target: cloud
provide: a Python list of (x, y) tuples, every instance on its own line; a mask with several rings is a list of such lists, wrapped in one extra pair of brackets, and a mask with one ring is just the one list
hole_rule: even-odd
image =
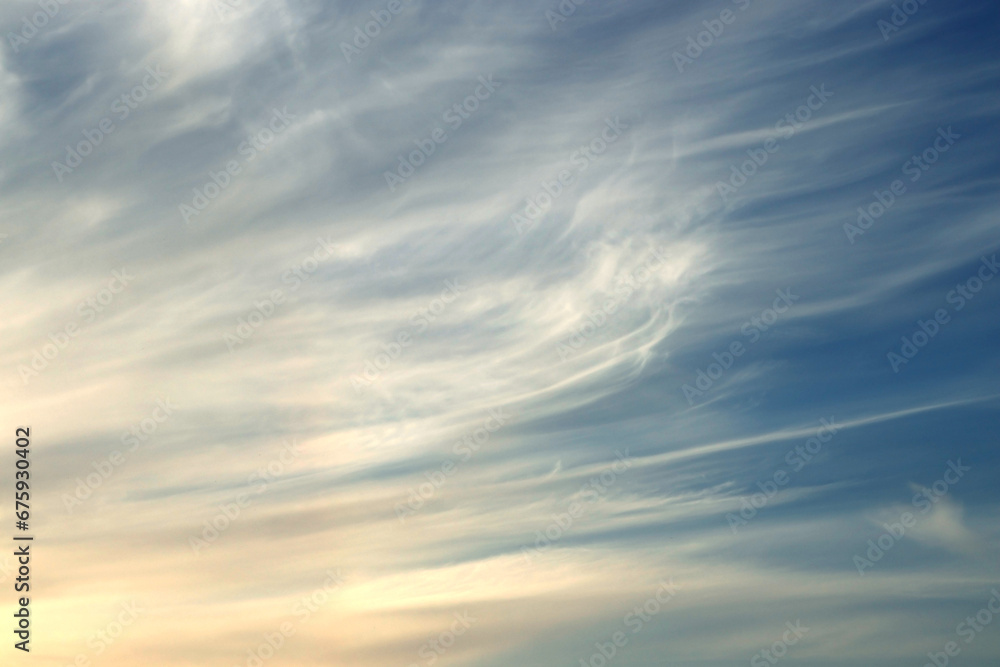
[[(987, 56), (995, 25), (991, 4), (926, 5), (886, 42), (876, 24), (893, 10), (884, 4), (585, 2), (553, 30), (545, 14), (560, 3), (404, 2), (387, 22), (388, 3), (227, 0), (227, 11), (207, 2), (66, 4), (25, 44), (0, 46), (0, 288), (8, 297), (0, 328), (5, 415), (34, 429), (35, 523), (40, 542), (36, 659), (63, 664), (81, 653), (98, 660), (90, 640), (132, 599), (147, 610), (99, 659), (110, 665), (242, 664), (286, 621), (297, 624), (272, 661), (300, 665), (409, 665), (466, 610), (478, 620), (439, 660), (461, 665), (567, 665), (591, 655), (664, 580), (676, 580), (679, 593), (616, 659), (616, 664), (734, 664), (779, 640), (786, 622), (800, 619), (813, 629), (788, 659), (894, 666), (941, 643), (997, 579), (995, 550), (996, 285), (986, 283), (958, 309), (952, 297), (996, 250), (995, 68)], [(974, 470), (926, 515), (906, 540), (862, 579), (851, 557), (911, 500), (910, 482), (931, 480), (960, 455)], [(953, 318), (899, 374), (885, 357), (942, 307)], [(908, 188), (853, 244), (843, 229), (899, 178)], [(674, 60), (725, 8), (737, 17), (681, 72)], [(739, 532), (726, 521), (782, 470), (790, 475)], [(8, 2), (0, 11), (0, 34), (16, 33), (40, 5)], [(949, 151), (911, 171), (943, 126), (962, 135)], [(797, 453), (831, 417), (841, 429), (807, 460)], [(426, 483), (435, 488), (403, 523), (395, 509)], [(515, 416), (480, 443), (476, 432), (495, 409)], [(327, 600), (299, 624), (295, 605), (314, 594)], [(631, 466), (608, 483), (600, 476), (627, 450)], [(695, 404), (682, 389), (720, 370)], [(338, 568), (347, 579), (333, 594), (316, 594)], [(976, 640), (985, 661), (1000, 649), (986, 634)], [(778, 317), (776, 291), (800, 297)], [(166, 399), (178, 408), (162, 423), (153, 412)], [(82, 159), (68, 174), (55, 168), (74, 151)], [(113, 271), (135, 276), (113, 292)], [(746, 179), (723, 199), (718, 184)], [(817, 109), (814, 89), (833, 92)], [(409, 174), (390, 189), (385, 174)], [(149, 67), (166, 73), (153, 87)]]

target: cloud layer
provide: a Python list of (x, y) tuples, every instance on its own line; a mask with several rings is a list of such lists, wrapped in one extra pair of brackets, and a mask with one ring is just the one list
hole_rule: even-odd
[[(335, 2), (320, 0), (53, 3), (41, 26), (45, 3), (6, 3), (0, 10), (0, 235), (5, 424), (33, 428), (34, 650), (13, 663), (65, 667), (78, 657), (103, 665), (507, 665), (721, 666), (761, 659), (762, 649), (804, 665), (917, 665), (955, 640), (968, 667), (995, 665), (1000, 637), (988, 623), (967, 643), (959, 624), (986, 606), (998, 583), (996, 510), (997, 274), (997, 13), (991, 3), (925, 4), (900, 17), (888, 3), (769, 2)], [(778, 650), (796, 621), (809, 631)]]

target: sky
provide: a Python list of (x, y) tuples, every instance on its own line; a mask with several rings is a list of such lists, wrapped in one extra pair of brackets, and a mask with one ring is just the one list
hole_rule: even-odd
[[(1000, 15), (994, 2), (559, 0), (206, 0), (83, 2), (3, 0), (0, 4), (0, 338), (0, 409), (7, 439), (0, 478), (12, 538), (16, 428), (30, 428), (30, 654), (5, 625), (1, 664), (40, 667), (330, 667), (536, 667), (911, 666), (994, 667), (1000, 654), (1000, 506), (997, 216)], [(9, 622), (20, 607), (14, 542), (3, 537), (0, 609)]]

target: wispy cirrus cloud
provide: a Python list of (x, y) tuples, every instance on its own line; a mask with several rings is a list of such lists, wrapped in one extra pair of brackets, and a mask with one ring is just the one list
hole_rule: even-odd
[[(36, 606), (40, 660), (55, 664), (82, 651), (130, 599), (146, 610), (102, 658), (108, 665), (237, 665), (269, 645), (276, 665), (424, 665), (430, 653), (454, 665), (554, 665), (586, 661), (665, 580), (677, 582), (677, 593), (613, 659), (617, 665), (719, 665), (748, 660), (779, 638), (786, 622), (802, 618), (811, 631), (788, 650), (788, 663), (913, 665), (940, 645), (997, 580), (994, 484), (997, 285), (986, 283), (902, 374), (894, 374), (885, 356), (997, 250), (995, 208), (996, 17), (988, 2), (925, 6), (886, 41), (877, 23), (893, 10), (884, 2), (585, 2), (551, 28), (559, 3), (402, 2), (242, 1), (221, 14), (204, 2), (64, 4), (29, 41), (0, 47), (0, 238), (5, 415), (40, 431), (38, 525), (48, 553)], [(860, 578), (851, 559), (894, 513), (959, 455), (974, 468), (877, 567)], [(177, 401), (177, 413), (69, 515), (62, 501), (164, 397)], [(843, 429), (735, 534), (725, 519), (832, 415)], [(963, 136), (852, 244), (843, 230), (927, 148), (941, 126)], [(20, 374), (124, 265), (135, 278), (25, 384)], [(456, 445), (500, 406), (518, 417), (491, 434), (453, 476), (441, 471)], [(753, 317), (757, 337), (696, 402), (682, 389), (739, 340)], [(255, 494), (209, 549), (194, 553), (188, 541), (242, 493)], [(680, 72), (672, 58), (725, 10), (737, 16)], [(117, 123), (69, 174), (53, 172), (104, 119)], [(521, 552), (575, 504), (584, 508), (550, 545), (526, 560)], [(444, 114), (468, 100), (491, 72), (499, 86), (452, 130)], [(158, 66), (168, 75), (120, 120), (113, 109)], [(1000, 645), (987, 631), (962, 656), (971, 666), (992, 664)], [(463, 612), (477, 619), (445, 654), (430, 648)], [(432, 475), (447, 477), (401, 522), (397, 506)], [(718, 186), (762, 149), (770, 156), (722, 199)], [(0, 28), (14, 34), (37, 2), (0, 7)], [(425, 159), (393, 189), (384, 176), (417, 149)], [(767, 312), (782, 289), (799, 297), (772, 327)], [(392, 15), (363, 48), (354, 39), (383, 9)], [(293, 464), (266, 471), (292, 438), (301, 446)], [(251, 152), (276, 111), (295, 117)], [(627, 448), (630, 468), (608, 485), (600, 478)], [(817, 110), (807, 106), (818, 89), (832, 92)], [(462, 289), (446, 304), (447, 281)]]

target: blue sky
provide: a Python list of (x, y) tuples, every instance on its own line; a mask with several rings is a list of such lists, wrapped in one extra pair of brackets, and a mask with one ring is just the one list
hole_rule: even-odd
[[(919, 667), (939, 654), (968, 667), (994, 666), (1000, 653), (998, 557), (998, 336), (997, 131), (1000, 14), (992, 2), (647, 1), (519, 2), (265, 0), (54, 3), (0, 5), (0, 276), (8, 302), (2, 326), (6, 424), (33, 426), (41, 581), (35, 600), (36, 665), (64, 667), (79, 656), (108, 665), (382, 665), (677, 666), (769, 665)], [(97, 639), (131, 602), (144, 610), (113, 642)]]

